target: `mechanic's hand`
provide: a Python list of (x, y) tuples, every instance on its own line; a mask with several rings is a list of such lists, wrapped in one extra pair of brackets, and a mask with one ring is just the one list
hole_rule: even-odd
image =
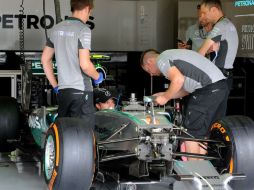
[(58, 94), (59, 90), (58, 86), (57, 86), (53, 88), (53, 92), (56, 94)]
[(180, 49), (189, 49), (192, 47), (190, 45), (184, 42), (178, 42), (177, 44), (177, 48)]
[(159, 105), (164, 105), (169, 101), (164, 95), (160, 95), (155, 98), (155, 103)]
[(103, 82), (104, 78), (104, 76), (102, 72), (99, 72), (99, 78), (97, 80), (93, 80), (93, 82), (96, 86), (97, 85)]
[(220, 42), (215, 42), (217, 43), (213, 43), (208, 50), (207, 53), (216, 52), (218, 52), (220, 48)]
[(180, 49), (186, 49), (186, 44), (182, 42), (178, 42), (177, 44), (177, 48)]

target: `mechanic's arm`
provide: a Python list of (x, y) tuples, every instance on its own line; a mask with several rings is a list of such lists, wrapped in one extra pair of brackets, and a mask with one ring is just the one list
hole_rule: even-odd
[(53, 88), (57, 87), (58, 85), (56, 78), (54, 74), (52, 59), (54, 55), (54, 48), (53, 48), (46, 46), (45, 47), (43, 50), (42, 56), (41, 58), (41, 62), (43, 66), (44, 71), (46, 75), (46, 76)]
[(211, 46), (213, 46), (213, 45), (215, 42), (214, 41), (210, 39), (206, 39), (201, 47), (198, 52), (202, 55), (205, 56), (206, 56), (207, 53), (210, 53), (208, 52)]
[(185, 96), (189, 95), (189, 93), (182, 89), (177, 93), (175, 94), (174, 99), (181, 98)]
[(177, 98), (179, 98), (179, 95), (187, 95), (182, 89), (184, 82), (185, 79), (181, 72), (174, 66), (175, 67), (171, 67), (168, 72), (168, 79), (171, 81), (168, 89), (163, 94), (156, 97), (155, 102), (160, 105), (162, 105), (166, 104), (169, 100)]
[[(172, 99), (182, 98), (183, 97), (189, 95), (189, 93), (182, 89), (178, 92), (176, 93), (175, 94)], [(159, 100), (158, 96), (164, 96), (166, 92), (158, 92), (160, 93), (153, 94), (153, 96), (157, 96), (156, 100), (158, 98)], [(167, 103), (169, 101), (168, 99)], [(157, 100), (156, 103), (158, 103)]]
[(84, 73), (93, 79), (96, 80), (99, 78), (99, 74), (96, 70), (93, 64), (90, 59), (90, 53), (89, 49), (79, 49), (79, 62), (80, 66)]

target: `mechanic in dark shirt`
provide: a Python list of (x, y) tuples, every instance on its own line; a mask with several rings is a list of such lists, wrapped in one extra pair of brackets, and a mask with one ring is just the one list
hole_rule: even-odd
[[(153, 94), (157, 96), (154, 102), (162, 106), (172, 99), (181, 98), (188, 95), (187, 102), (185, 106), (184, 121), (184, 126), (190, 134), (197, 138), (206, 138), (209, 134), (209, 128), (213, 122), (225, 116), (224, 112), (222, 112), (226, 96), (228, 90), (224, 75), (222, 73), (213, 63), (203, 56), (194, 51), (182, 49), (174, 49), (165, 51), (160, 54), (155, 50), (148, 50), (143, 53), (141, 57), (141, 67), (152, 76), (158, 76), (162, 75), (167, 78), (170, 82), (168, 89), (164, 92)], [(201, 148), (198, 142), (189, 141), (185, 141), (186, 151), (192, 153), (204, 154), (207, 152), (202, 148)], [(196, 158), (190, 158), (191, 160)]]

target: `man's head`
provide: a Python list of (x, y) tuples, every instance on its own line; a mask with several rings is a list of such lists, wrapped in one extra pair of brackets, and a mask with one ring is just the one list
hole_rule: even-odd
[(115, 103), (114, 98), (110, 92), (106, 89), (102, 88), (97, 88), (95, 89), (94, 90), (94, 99), (95, 105), (98, 110), (109, 109), (114, 109), (115, 107)]
[(141, 56), (140, 63), (142, 68), (148, 73), (153, 76), (157, 76), (161, 75), (161, 73), (156, 64), (156, 60), (159, 55), (159, 52), (155, 50), (151, 49), (144, 51)]
[(208, 23), (207, 19), (201, 16), (202, 15), (201, 12), (201, 6), (199, 3), (197, 6), (197, 11), (199, 24), (200, 26), (205, 27)]
[(71, 0), (71, 12), (78, 11), (79, 11), (85, 8), (86, 7), (90, 7), (88, 8), (93, 9), (94, 5), (93, 0)]
[(70, 3), (71, 8), (71, 12), (76, 15), (78, 15), (77, 17), (86, 22), (89, 18), (92, 8), (93, 10), (94, 5), (93, 0), (71, 0)]
[(200, 5), (200, 15), (199, 19), (201, 20), (205, 20), (207, 22), (215, 24), (223, 15), (222, 9), (222, 5), (220, 0), (203, 0)]

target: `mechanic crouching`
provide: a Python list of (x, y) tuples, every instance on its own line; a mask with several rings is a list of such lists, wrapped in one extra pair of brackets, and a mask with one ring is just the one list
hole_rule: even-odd
[[(164, 92), (161, 92), (154, 94), (155, 98), (155, 104), (164, 105), (172, 99), (181, 98), (188, 95), (183, 116), (184, 121), (183, 124), (190, 134), (196, 138), (207, 138), (209, 135), (209, 128), (213, 122), (225, 116), (224, 107), (225, 106), (224, 102), (227, 101), (228, 87), (223, 73), (213, 63), (203, 56), (194, 51), (183, 49), (177, 49), (167, 50), (161, 53), (151, 49), (144, 52), (141, 56), (141, 67), (152, 76), (160, 76), (162, 75), (167, 78), (170, 82), (168, 89)], [(197, 154), (206, 154), (206, 150), (198, 142), (188, 141), (184, 141), (186, 152)], [(197, 160), (197, 158), (188, 158), (188, 160)]]

